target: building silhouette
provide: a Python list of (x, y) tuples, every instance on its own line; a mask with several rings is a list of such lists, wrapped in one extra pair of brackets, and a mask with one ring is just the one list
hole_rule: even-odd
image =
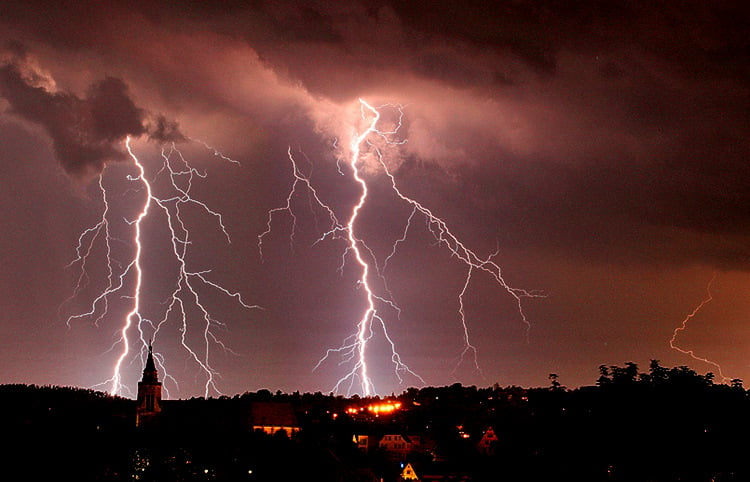
[(250, 418), (252, 430), (257, 431), (261, 431), (272, 436), (281, 430), (287, 437), (293, 437), (301, 430), (292, 404), (288, 402), (252, 402), (250, 406)]
[(136, 416), (136, 426), (141, 427), (153, 424), (158, 417), (161, 411), (161, 400), (162, 384), (158, 380), (158, 376), (153, 357), (152, 347), (149, 342), (148, 352), (148, 356), (141, 380), (138, 385)]

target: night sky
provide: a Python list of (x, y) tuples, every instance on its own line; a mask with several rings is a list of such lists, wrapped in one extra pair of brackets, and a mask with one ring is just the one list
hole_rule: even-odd
[[(372, 115), (358, 99), (380, 108), (383, 130), (400, 130), (364, 141), (358, 169), (369, 188), (353, 232), (372, 267), (369, 281), (377, 293), (376, 310), (390, 337), (376, 321), (367, 350), (368, 371), (378, 394), (399, 393), (410, 386), (453, 384), (545, 386), (551, 372), (568, 388), (595, 383), (599, 366), (635, 362), (645, 369), (650, 359), (750, 381), (750, 138), (750, 9), (741, 1), (592, 1), (425, 2), (295, 2), (9, 1), (0, 5), (0, 260), (0, 382), (68, 385), (106, 389), (122, 344), (117, 341), (136, 286), (132, 270), (93, 316), (81, 316), (107, 285), (109, 266), (116, 281), (135, 254), (134, 224), (146, 198), (126, 138), (161, 200), (172, 198), (162, 152), (195, 168), (189, 193), (197, 202), (180, 203), (181, 225), (190, 232), (184, 260), (210, 321), (182, 290), (185, 325), (175, 308), (164, 318), (179, 282), (180, 262), (174, 255), (166, 211), (154, 205), (142, 224), (140, 324), (128, 330), (131, 352), (122, 365), (123, 394), (131, 396), (143, 368), (143, 340), (152, 339), (170, 398), (205, 395), (208, 370), (214, 377), (208, 396), (270, 389), (330, 392), (357, 362), (334, 350), (351, 341), (367, 303), (359, 267), (342, 230), (327, 236), (332, 214), (344, 226), (362, 192), (349, 165), (352, 138), (365, 130)], [(393, 193), (385, 165), (403, 194), (431, 211), (467, 249), (499, 266), (510, 291), (486, 271), (472, 270), (435, 237), (436, 226)], [(79, 236), (102, 220), (105, 189), (110, 243), (92, 242), (86, 263), (76, 262)], [(411, 371), (395, 372), (388, 339)], [(339, 385), (338, 393), (363, 393), (357, 379)], [(184, 190), (189, 175), (176, 175)]]

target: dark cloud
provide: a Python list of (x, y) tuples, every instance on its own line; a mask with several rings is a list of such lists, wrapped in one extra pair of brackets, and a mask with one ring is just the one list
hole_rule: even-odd
[(181, 131), (177, 121), (169, 119), (165, 116), (161, 114), (154, 116), (148, 121), (146, 129), (147, 129), (149, 138), (158, 142), (164, 143), (167, 142), (183, 142), (187, 140), (186, 136)]
[(78, 178), (84, 178), (100, 172), (106, 162), (121, 160), (125, 155), (122, 144), (127, 136), (139, 137), (145, 134), (157, 141), (179, 141), (184, 139), (176, 122), (168, 120), (163, 115), (151, 116), (136, 106), (124, 81), (114, 77), (107, 77), (91, 85), (85, 98), (80, 98), (72, 93), (55, 90), (53, 80), (35, 70), (26, 57), (24, 49), (15, 48), (14, 59), (0, 67), (0, 95), (6, 99), (13, 113), (26, 120), (42, 126), (51, 138), (56, 157), (66, 172)]
[[(74, 51), (105, 52), (124, 63), (149, 72), (147, 76), (177, 110), (196, 99), (234, 109), (245, 117), (266, 117), (272, 111), (279, 123), (309, 115), (325, 101), (343, 103), (368, 94), (407, 103), (404, 153), (422, 161), (421, 168), (401, 173), (417, 184), (421, 176), (439, 178), (423, 167), (433, 162), (454, 182), (473, 183), (475, 204), (492, 219), (523, 226), (516, 237), (518, 245), (531, 242), (590, 255), (616, 245), (631, 254), (645, 247), (622, 232), (648, 232), (653, 246), (660, 246), (659, 232), (677, 229), (713, 236), (743, 236), (748, 229), (745, 161), (750, 151), (745, 134), (750, 106), (747, 78), (749, 46), (743, 27), (750, 15), (744, 2), (683, 2), (680, 8), (653, 2), (550, 1), (508, 2), (400, 2), (367, 0), (338, 5), (320, 1), (293, 2), (108, 2), (117, 15), (107, 16), (107, 9), (74, 7), (74, 16), (55, 9), (51, 2), (27, 2), (6, 6), (9, 21), (21, 24), (43, 42)], [(89, 149), (79, 159), (121, 154), (110, 145), (126, 133), (141, 133), (161, 142), (185, 140), (176, 121), (135, 108), (124, 84), (108, 77), (90, 89), (85, 99), (57, 99), (90, 113)], [(58, 134), (57, 151), (76, 151), (70, 128), (46, 127)], [(132, 34), (128, 42), (106, 33), (116, 26)], [(706, 247), (704, 260), (714, 261), (722, 243)], [(601, 235), (592, 239), (579, 234), (601, 225)], [(79, 33), (94, 18), (101, 27)], [(692, 249), (688, 255), (701, 260), (701, 249)]]
[[(0, 68), (0, 92), (10, 105), (12, 111), (24, 119), (41, 125), (51, 137), (56, 156), (66, 172), (79, 177), (84, 177), (93, 172), (99, 172), (107, 160), (121, 159), (123, 153), (113, 146), (107, 136), (115, 132), (127, 132), (127, 127), (133, 119), (120, 126), (106, 126), (96, 125), (97, 120), (87, 102), (70, 94), (51, 92), (42, 86), (35, 86), (32, 82), (37, 79), (25, 77), (17, 64), (9, 63)], [(105, 99), (98, 97), (97, 102), (100, 107), (105, 103)], [(141, 134), (139, 127), (134, 134)], [(99, 132), (107, 133), (103, 138)], [(140, 125), (137, 118), (136, 123)]]
[(137, 136), (144, 133), (143, 120), (144, 116), (142, 110), (136, 107), (129, 95), (127, 86), (122, 79), (108, 77), (91, 86), (86, 100), (90, 109), (92, 120), (93, 137), (110, 142), (118, 141), (129, 135)]

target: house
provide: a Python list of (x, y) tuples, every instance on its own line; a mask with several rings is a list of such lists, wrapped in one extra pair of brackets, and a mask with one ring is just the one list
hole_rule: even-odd
[(379, 448), (390, 454), (402, 456), (414, 451), (421, 449), (421, 437), (417, 435), (393, 434), (385, 434), (378, 443)]
[(290, 437), (299, 432), (300, 428), (295, 412), (291, 403), (281, 402), (252, 402), (250, 409), (250, 419), (252, 430), (259, 431), (272, 435), (280, 431), (284, 432)]
[(363, 435), (355, 434), (353, 437), (353, 441), (356, 445), (358, 450), (363, 453), (368, 453), (373, 446), (375, 438), (368, 435)]
[(401, 474), (401, 479), (404, 480), (418, 481), (419, 479), (411, 464), (407, 463), (403, 470)]
[(404, 465), (396, 480), (407, 481), (440, 482), (467, 482), (471, 480), (471, 476), (464, 473), (449, 470), (439, 465), (429, 464), (424, 464), (413, 462), (409, 462)]
[(498, 438), (494, 431), (493, 427), (488, 427), (480, 440), (477, 444), (477, 450), (481, 453), (485, 455), (494, 455), (495, 445), (498, 440)]

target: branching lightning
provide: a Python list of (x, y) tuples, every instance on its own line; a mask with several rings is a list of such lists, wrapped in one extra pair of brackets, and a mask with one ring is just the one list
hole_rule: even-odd
[[(142, 194), (143, 200), (135, 220), (124, 220), (131, 232), (129, 241), (118, 240), (112, 235), (111, 225), (118, 219), (113, 216), (108, 193), (104, 180), (107, 169), (100, 174), (98, 184), (104, 208), (99, 222), (82, 232), (78, 240), (75, 259), (69, 264), (80, 269), (73, 295), (64, 304), (79, 296), (89, 280), (88, 270), (98, 244), (102, 245), (107, 268), (107, 284), (92, 301), (89, 310), (67, 317), (68, 327), (78, 320), (91, 319), (96, 326), (115, 316), (110, 311), (112, 300), (116, 295), (131, 301), (130, 308), (116, 332), (111, 350), (119, 350), (109, 379), (95, 386), (107, 386), (110, 393), (133, 395), (123, 379), (124, 364), (139, 357), (142, 361), (150, 340), (156, 341), (166, 325), (176, 320), (180, 334), (180, 344), (205, 380), (205, 396), (220, 392), (216, 384), (217, 372), (211, 364), (212, 346), (228, 350), (215, 331), (224, 324), (212, 316), (199, 294), (202, 288), (210, 288), (236, 300), (243, 308), (259, 308), (244, 302), (240, 293), (231, 291), (209, 278), (209, 270), (193, 270), (188, 261), (189, 248), (192, 244), (191, 233), (182, 213), (186, 206), (196, 207), (215, 219), (227, 242), (231, 240), (220, 213), (213, 210), (205, 203), (193, 197), (191, 191), (195, 179), (207, 176), (191, 166), (174, 143), (161, 150), (162, 166), (153, 178), (168, 176), (169, 195), (157, 195), (144, 166), (132, 149), (130, 136), (124, 143), (137, 174), (126, 176), (126, 180), (134, 186), (130, 189)], [(162, 213), (165, 227), (170, 237), (170, 253), (178, 268), (173, 290), (162, 305), (166, 307), (159, 317), (146, 316), (142, 302), (145, 271), (143, 253), (148, 249), (143, 234), (145, 229), (144, 222), (156, 216), (158, 212)], [(114, 241), (123, 242), (132, 247), (127, 263), (120, 264), (113, 254), (112, 245)], [(155, 357), (166, 379), (179, 389), (178, 381), (168, 373), (163, 355), (155, 353)], [(199, 333), (203, 341), (201, 347), (193, 347), (187, 337), (194, 333)], [(223, 160), (237, 163), (201, 141), (197, 140)], [(199, 322), (189, 313), (188, 307), (199, 314)]]
[(669, 346), (673, 349), (681, 353), (689, 356), (693, 359), (707, 364), (716, 368), (719, 376), (722, 382), (727, 382), (731, 379), (724, 375), (721, 366), (717, 363), (706, 358), (695, 354), (695, 351), (681, 348), (676, 342), (678, 335), (688, 327), (688, 323), (695, 317), (704, 306), (713, 301), (713, 297), (711, 290), (713, 284), (716, 278), (715, 272), (706, 288), (706, 298), (701, 301), (690, 314), (685, 317), (681, 323), (673, 332), (673, 334), (669, 341)]
[[(470, 355), (475, 368), (481, 374), (477, 349), (470, 340), (469, 327), (464, 309), (465, 296), (475, 273), (481, 271), (486, 273), (515, 300), (520, 318), (528, 330), (531, 326), (523, 309), (522, 302), (524, 298), (541, 297), (540, 293), (514, 288), (507, 283), (499, 266), (493, 260), (498, 253), (483, 258), (469, 248), (451, 231), (446, 222), (420, 203), (404, 194), (398, 186), (396, 179), (386, 163), (381, 146), (396, 146), (407, 142), (396, 138), (402, 126), (403, 106), (390, 104), (374, 107), (360, 98), (360, 116), (366, 126), (361, 132), (352, 134), (346, 163), (339, 160), (339, 173), (345, 175), (344, 170), (351, 171), (352, 180), (360, 187), (360, 194), (344, 222), (340, 221), (331, 207), (324, 202), (307, 177), (300, 170), (290, 150), (288, 156), (292, 165), (294, 180), (284, 205), (269, 211), (266, 230), (258, 236), (258, 245), (262, 255), (263, 239), (271, 232), (274, 217), (283, 212), (292, 218), (291, 243), (295, 232), (297, 218), (292, 208), (292, 197), (305, 188), (313, 201), (328, 213), (330, 224), (317, 242), (332, 238), (344, 240), (345, 248), (342, 258), (341, 271), (348, 259), (353, 260), (359, 272), (357, 284), (364, 292), (366, 306), (356, 325), (356, 329), (339, 347), (328, 349), (315, 366), (314, 371), (331, 357), (340, 356), (340, 364), (351, 364), (351, 370), (338, 381), (333, 388), (336, 393), (344, 389), (348, 395), (355, 390), (368, 397), (376, 392), (369, 372), (368, 355), (368, 344), (378, 328), (391, 348), (391, 359), (398, 382), (403, 382), (403, 375), (411, 375), (424, 384), (424, 380), (403, 362), (380, 311), (387, 306), (400, 314), (401, 310), (393, 300), (384, 275), (385, 271), (401, 244), (406, 240), (416, 217), (421, 215), (438, 245), (444, 246), (452, 257), (460, 261), (466, 268), (466, 276), (458, 296), (458, 313), (463, 333), (463, 350), (458, 356), (456, 368)], [(388, 177), (391, 190), (403, 202), (412, 207), (401, 235), (394, 242), (389, 255), (380, 263), (365, 241), (359, 237), (357, 227), (360, 212), (367, 202), (369, 194), (365, 164), (374, 162), (377, 168)], [(395, 110), (399, 118), (392, 129), (380, 129), (381, 111), (386, 108)], [(382, 281), (383, 293), (378, 293), (370, 282), (375, 275)]]

